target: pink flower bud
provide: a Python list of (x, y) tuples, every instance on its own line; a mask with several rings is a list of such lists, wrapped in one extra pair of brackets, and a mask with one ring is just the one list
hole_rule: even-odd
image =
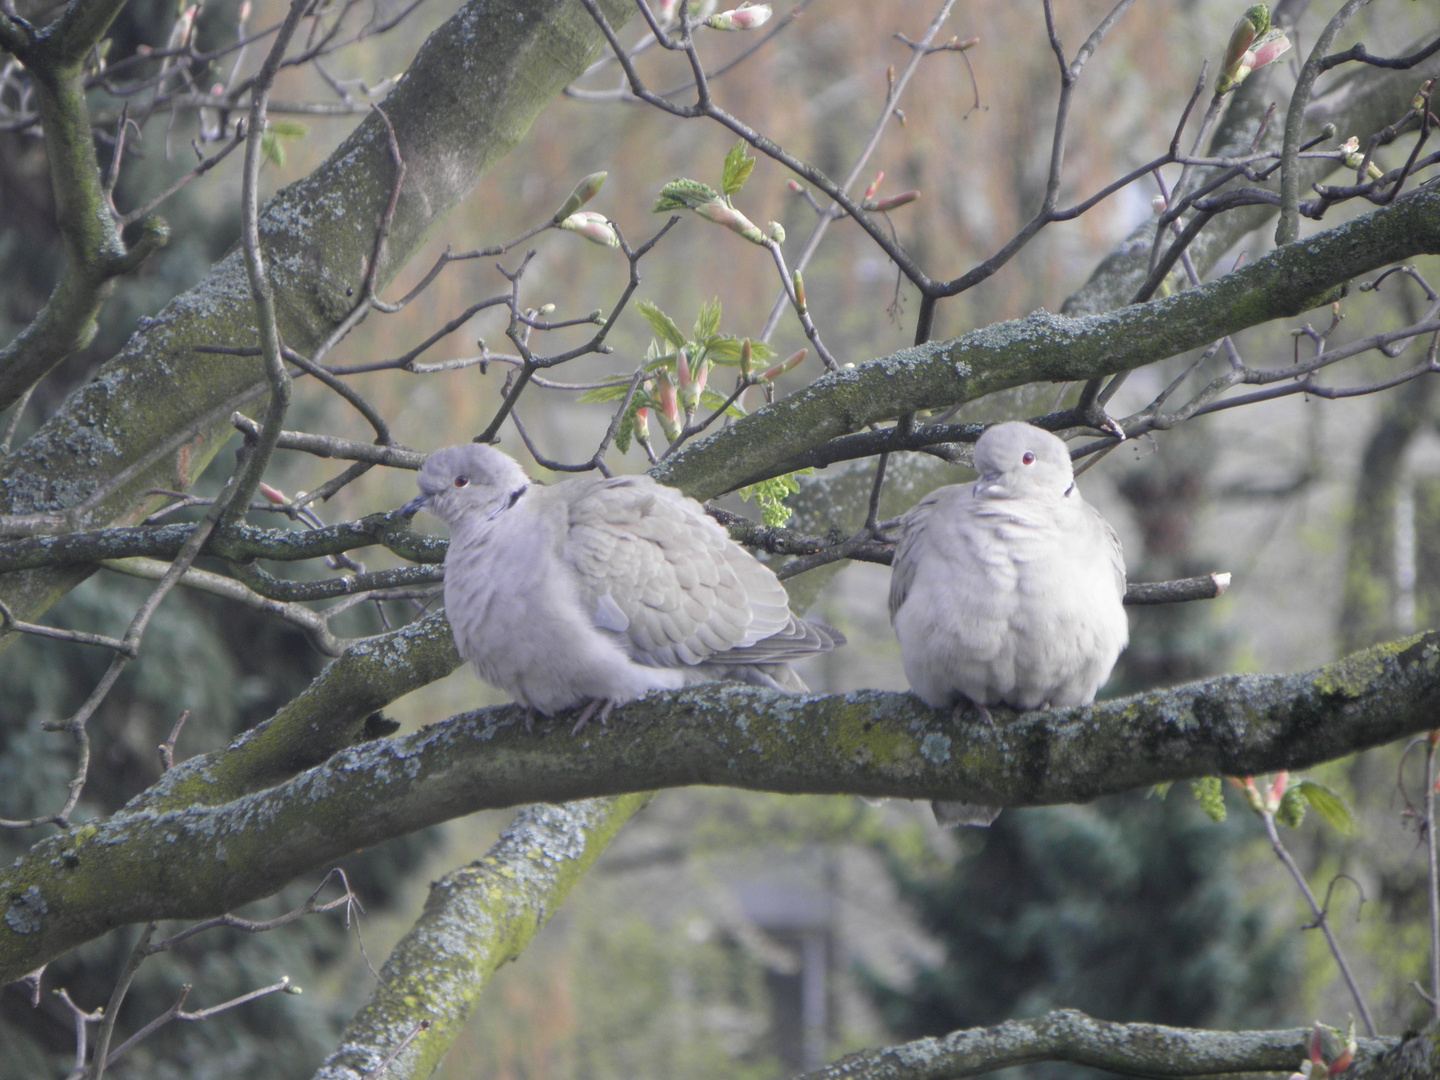
[(1252, 70), (1256, 70), (1267, 65), (1272, 62), (1291, 48), (1291, 43), (1284, 33), (1278, 30), (1272, 30), (1265, 37), (1260, 44), (1251, 51), (1251, 55), (1247, 60)]
[(768, 4), (753, 5), (746, 3), (735, 9), (712, 15), (705, 20), (705, 25), (714, 29), (727, 31), (756, 29), (771, 19), (772, 9)]
[(916, 190), (911, 190), (906, 192), (877, 201), (867, 201), (864, 205), (865, 209), (880, 212), (887, 212), (914, 201), (920, 197), (920, 192)]
[(802, 362), (808, 354), (808, 349), (802, 348), (781, 363), (766, 370), (760, 377), (762, 381), (771, 381), (792, 370)]
[(618, 234), (602, 213), (591, 211), (579, 211), (567, 217), (558, 223), (559, 228), (576, 233), (595, 243), (612, 248), (618, 248), (620, 244)]
[(1266, 802), (1267, 808), (1273, 812), (1279, 805), (1288, 785), (1288, 772), (1284, 771), (1278, 773), (1273, 782)]
[(692, 380), (687, 351), (683, 347), (677, 351), (677, 363), (676, 368), (678, 387), (683, 391), (689, 389)]
[(863, 197), (866, 200), (873, 199), (885, 175), (883, 170), (878, 172), (875, 178), (867, 188)]
[(662, 369), (657, 374), (655, 396), (659, 404), (659, 411), (657, 417), (668, 441), (674, 441), (680, 433), (678, 400), (676, 389), (666, 370)]
[(787, 182), (787, 188), (794, 194), (800, 194), (804, 192), (804, 187), (797, 181), (793, 179), (789, 179)]
[(266, 483), (261, 482), (258, 489), (265, 498), (276, 505), (285, 505), (287, 501), (286, 496), (279, 490)]
[(714, 197), (694, 207), (695, 212), (709, 220), (722, 225), (757, 244), (765, 244), (767, 239), (760, 229), (742, 213), (728, 204), (721, 197)]

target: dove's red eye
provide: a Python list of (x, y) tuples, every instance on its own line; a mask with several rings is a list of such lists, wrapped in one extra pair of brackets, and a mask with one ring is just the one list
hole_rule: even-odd
[(1035, 453), (1027, 451), (1022, 455), (1022, 461), (1024, 465), (1032, 465), (1036, 459)]
[(469, 485), (469, 478), (463, 475), (455, 477), (454, 486), (458, 488), (463, 488)]

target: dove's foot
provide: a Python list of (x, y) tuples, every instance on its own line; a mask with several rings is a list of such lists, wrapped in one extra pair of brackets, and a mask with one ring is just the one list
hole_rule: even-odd
[(608, 717), (617, 703), (610, 699), (595, 698), (590, 700), (585, 706), (580, 713), (575, 726), (572, 730), (572, 735), (578, 735), (591, 719), (595, 717), (602, 726), (607, 726)]
[(987, 726), (992, 728), (995, 726), (993, 718), (988, 709), (985, 705), (962, 698), (953, 708), (952, 719), (957, 725), (965, 722), (965, 714), (968, 708), (972, 707), (978, 712), (980, 720)]
[(524, 724), (527, 733), (533, 733), (533, 727), (535, 719), (539, 712), (534, 706), (527, 707)]

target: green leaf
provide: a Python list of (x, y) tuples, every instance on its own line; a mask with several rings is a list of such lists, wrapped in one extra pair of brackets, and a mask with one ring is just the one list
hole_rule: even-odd
[(267, 130), (262, 135), (262, 156), (264, 160), (279, 167), (283, 167), (286, 159), (283, 145), (272, 131)]
[(1304, 820), (1307, 808), (1306, 800), (1299, 785), (1288, 787), (1282, 796), (1275, 812), (1275, 820), (1289, 828), (1295, 829), (1300, 827)]
[(767, 480), (738, 490), (737, 494), (743, 499), (756, 503), (761, 510), (763, 524), (769, 527), (779, 527), (786, 524), (793, 512), (782, 500), (800, 489), (796, 476), (813, 474), (813, 467)]
[(631, 376), (627, 376), (614, 383), (587, 391), (578, 398), (578, 403), (584, 404), (605, 402), (623, 399), (628, 391)]
[(685, 347), (686, 339), (672, 319), (651, 302), (642, 300), (638, 302), (637, 309), (648, 322), (658, 336), (678, 348)]
[(720, 394), (708, 388), (701, 393), (701, 403), (712, 412), (724, 406), (727, 416), (736, 419), (742, 418), (747, 414), (739, 407), (738, 402), (725, 406), (728, 396)]
[(703, 342), (717, 334), (721, 316), (721, 302), (717, 296), (710, 303), (701, 306), (694, 328), (693, 340)]
[(694, 208), (719, 197), (719, 193), (705, 184), (684, 178), (678, 178), (666, 184), (661, 190), (653, 209), (656, 213)]
[[(1346, 835), (1353, 833), (1355, 826), (1353, 813), (1340, 796), (1325, 786), (1307, 779), (1303, 780), (1292, 786), (1291, 791), (1298, 790), (1304, 798), (1321, 816), (1325, 821), (1338, 831)], [(1287, 790), (1286, 797), (1291, 794)]]
[[(708, 357), (711, 361), (718, 364), (735, 365), (740, 361), (744, 339), (734, 337), (727, 335), (718, 335), (705, 343)], [(776, 352), (764, 343), (751, 340), (752, 354), (752, 362), (759, 362), (772, 359), (776, 356)]]
[(288, 139), (297, 139), (305, 137), (309, 132), (308, 126), (302, 122), (292, 119), (284, 118), (271, 121), (268, 128), (277, 138)]
[(755, 159), (747, 154), (747, 145), (744, 140), (738, 140), (727, 153), (722, 170), (722, 192), (727, 197), (740, 192), (755, 166)]
[(653, 404), (648, 393), (640, 388), (632, 399), (617, 429), (614, 443), (622, 454), (628, 453), (637, 421), (637, 414), (639, 409)]
[(1203, 777), (1192, 781), (1192, 792), (1203, 812), (1213, 821), (1217, 823), (1225, 821), (1226, 816), (1226, 808), (1224, 800), (1223, 785), (1221, 777)]

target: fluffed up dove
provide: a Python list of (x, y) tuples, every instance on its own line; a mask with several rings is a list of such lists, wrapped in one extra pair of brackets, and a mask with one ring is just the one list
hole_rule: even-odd
[[(1128, 621), (1123, 606), (1125, 571), (1120, 541), (1100, 513), (1081, 499), (1066, 446), (1057, 436), (1023, 422), (1006, 422), (987, 428), (974, 447), (977, 482), (936, 489), (903, 517), (892, 567), (890, 610), (908, 680), (915, 694), (932, 707), (960, 709), (972, 702), (988, 720), (986, 706), (1001, 704), (1020, 710), (1081, 705), (1092, 701), (1128, 642)], [(940, 824), (989, 825), (1000, 808), (953, 802), (933, 803)]]
[(771, 571), (729, 538), (696, 501), (645, 476), (575, 478), (548, 486), (531, 482), (514, 460), (491, 446), (473, 443), (439, 450), (429, 457), (417, 477), (422, 494), (403, 508), (408, 515), (423, 507), (447, 523), (451, 535), (444, 567), (444, 601), (458, 650), (482, 678), (547, 717), (584, 705), (574, 731), (578, 732), (597, 710), (602, 722), (614, 706), (658, 689), (677, 689), (700, 681), (731, 679), (790, 692), (808, 689), (787, 662), (843, 644), (843, 635), (790, 613), (785, 588)]

